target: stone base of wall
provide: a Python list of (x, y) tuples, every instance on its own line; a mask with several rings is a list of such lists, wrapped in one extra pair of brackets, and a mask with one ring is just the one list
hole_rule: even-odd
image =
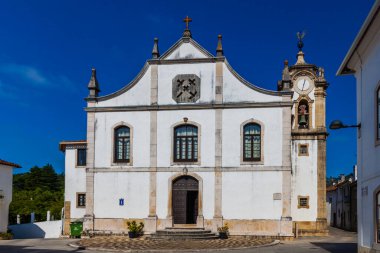
[(313, 236), (327, 236), (329, 232), (327, 228), (327, 223), (328, 222), (320, 220), (322, 221), (317, 220), (319, 221), (294, 221), (293, 224), (293, 232), (296, 236), (300, 237)]
[[(222, 222), (217, 221), (224, 225), (228, 224), (229, 230), (231, 236), (244, 236), (275, 237), (277, 238), (282, 237), (286, 238), (289, 237), (293, 237), (292, 228), (292, 221), (278, 220), (247, 220), (223, 219)], [(120, 234), (128, 232), (127, 223), (129, 221), (136, 220), (136, 222), (144, 222), (145, 226), (145, 233), (148, 234), (154, 233), (154, 226), (152, 226), (147, 219), (116, 219), (94, 218), (94, 231), (102, 231), (116, 233)], [(190, 225), (192, 227), (201, 227), (217, 233), (217, 229), (215, 226), (216, 222), (212, 219), (204, 219), (202, 223), (200, 221), (198, 224)], [(162, 230), (169, 227), (173, 227), (172, 219), (168, 218), (169, 219), (156, 219), (156, 230)], [(70, 224), (70, 220), (64, 223)]]
[(378, 250), (371, 248), (360, 246), (358, 246), (358, 253), (380, 253), (380, 250)]

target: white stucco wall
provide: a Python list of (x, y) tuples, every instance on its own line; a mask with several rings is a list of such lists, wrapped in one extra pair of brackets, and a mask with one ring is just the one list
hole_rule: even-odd
[(150, 97), (151, 69), (149, 66), (147, 70), (139, 81), (134, 85), (129, 88), (127, 92), (125, 92), (120, 95), (107, 100), (101, 101), (95, 103), (95, 107), (118, 106), (141, 105), (150, 105)]
[[(293, 221), (315, 221), (317, 217), (317, 197), (318, 199), (317, 190), (317, 153), (318, 149), (316, 140), (301, 140), (299, 141), (292, 141), (292, 202), (291, 209)], [(298, 196), (309, 196), (309, 208), (298, 208)], [(298, 156), (298, 144), (308, 144), (309, 150), (309, 156)]]
[(222, 163), (224, 167), (235, 167), (246, 166), (241, 164), (242, 140), (241, 126), (245, 121), (254, 120), (262, 125), (263, 146), (264, 158), (264, 166), (282, 166), (282, 108), (251, 108), (249, 109), (233, 109), (223, 110), (223, 132)]
[(132, 128), (132, 148), (133, 158), (132, 163), (133, 167), (148, 167), (150, 160), (150, 112), (115, 112), (111, 113), (95, 113), (96, 121), (95, 144), (95, 167), (99, 168), (110, 167), (120, 167), (120, 164), (113, 164), (113, 147), (114, 143), (113, 140), (114, 128), (120, 124), (125, 124)]
[[(380, 33), (378, 28), (371, 42), (364, 52), (361, 52), (362, 65), (359, 61), (355, 67), (356, 73), (355, 75), (357, 83), (357, 122), (361, 123), (361, 127), (357, 144), (358, 162), (358, 188), (357, 192), (358, 202), (358, 244), (365, 247), (372, 247), (372, 244), (376, 241), (375, 236), (375, 195), (380, 189), (380, 145), (375, 145), (376, 135), (376, 110), (375, 93), (377, 88), (380, 83), (380, 73), (379, 69), (380, 63)], [(377, 21), (377, 27), (379, 27), (379, 21)]]
[(31, 223), (22, 224), (14, 225), (9, 226), (9, 227), (14, 235), (14, 239), (20, 239), (43, 238), (59, 238), (61, 234), (62, 228), (62, 220), (58, 220), (56, 221), (50, 221)]
[(71, 201), (70, 210), (70, 217), (73, 219), (79, 218), (83, 218), (85, 212), (85, 208), (81, 207), (77, 208), (76, 195), (78, 193), (86, 193), (86, 167), (76, 167), (76, 155), (77, 149), (66, 149), (65, 154), (65, 201)]
[(1, 165), (0, 166), (0, 191), (1, 189), (4, 196), (4, 198), (0, 200), (0, 233), (2, 232), (6, 232), (7, 230), (8, 223), (9, 207), (10, 202), (11, 204), (12, 198), (12, 185), (13, 173), (12, 175), (13, 170), (11, 166)]
[(164, 105), (171, 104), (178, 104), (172, 97), (172, 81), (177, 75), (182, 74), (193, 74), (197, 75), (200, 79), (200, 99), (194, 103), (206, 103), (210, 102), (214, 100), (215, 88), (215, 63), (199, 63), (197, 64), (182, 64), (158, 65), (158, 104)]
[(175, 59), (181, 59), (200, 58), (206, 58), (206, 56), (205, 54), (201, 52), (191, 43), (182, 43), (181, 45), (168, 55), (164, 58), (168, 60)]
[(282, 172), (272, 171), (255, 171), (253, 172), (224, 172), (222, 176), (222, 183), (223, 187), (222, 192), (222, 210), (223, 218), (228, 219), (280, 219), (282, 212), (282, 200), (273, 200), (273, 193), (282, 193)]
[[(123, 172), (105, 172), (103, 173), (95, 173), (94, 180), (94, 214), (96, 218), (146, 218), (149, 213), (149, 172), (131, 172), (127, 173)], [(119, 202), (120, 197), (124, 199), (124, 205), (120, 207)]]

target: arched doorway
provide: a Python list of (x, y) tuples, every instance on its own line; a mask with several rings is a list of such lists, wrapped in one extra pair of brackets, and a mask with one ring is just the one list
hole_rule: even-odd
[(172, 186), (172, 202), (173, 224), (197, 224), (198, 209), (198, 205), (199, 185), (198, 180), (193, 177), (189, 176), (181, 176), (173, 181)]

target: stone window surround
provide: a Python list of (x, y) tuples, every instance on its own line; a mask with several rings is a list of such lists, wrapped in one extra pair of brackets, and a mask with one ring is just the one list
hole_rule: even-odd
[[(77, 158), (78, 160), (78, 150), (81, 149), (85, 149), (87, 153), (87, 149), (86, 147), (84, 148), (78, 147), (77, 149), (76, 147), (75, 154), (75, 168), (86, 168), (86, 165), (78, 165), (77, 160), (78, 162)], [(86, 158), (87, 156), (87, 155), (86, 153)]]
[(167, 220), (168, 218), (171, 222), (173, 227), (174, 226), (172, 213), (172, 186), (174, 181), (178, 178), (182, 176), (190, 176), (194, 178), (198, 181), (198, 212), (197, 223), (197, 227), (203, 227), (203, 181), (202, 177), (195, 173), (189, 173), (191, 172), (186, 173), (182, 172), (183, 173), (177, 173), (171, 176), (168, 180), (168, 199)]
[[(251, 119), (244, 121), (240, 126), (240, 164), (243, 165), (263, 165), (264, 163), (264, 141), (265, 127), (264, 123), (256, 119), (251, 118)], [(251, 123), (254, 123), (260, 125), (261, 129), (261, 156), (260, 161), (244, 161), (244, 147), (243, 149), (244, 143), (244, 126)]]
[[(297, 208), (299, 209), (306, 208), (304, 209), (308, 209), (310, 208), (309, 203), (309, 196), (302, 196), (298, 195), (298, 204)], [(301, 206), (300, 201), (302, 198), (306, 198), (307, 200), (307, 206)]]
[(377, 203), (377, 195), (380, 194), (380, 184), (378, 187), (374, 189), (373, 194), (373, 204), (374, 202), (373, 209), (373, 218), (374, 224), (375, 224), (373, 229), (375, 230), (374, 233), (374, 240), (373, 247), (376, 249), (380, 250), (380, 241), (377, 241), (378, 236), (378, 232), (376, 228), (377, 228), (377, 219), (376, 215), (377, 211), (377, 205), (380, 204), (380, 203)]
[[(112, 146), (111, 151), (112, 152), (111, 157), (111, 166), (133, 166), (133, 126), (123, 121), (121, 122), (119, 122), (112, 126), (111, 137), (112, 144), (110, 145)], [(130, 157), (129, 162), (115, 162), (115, 129), (122, 126), (125, 126), (129, 128), (130, 130)]]
[(79, 195), (84, 195), (86, 200), (86, 192), (77, 192), (76, 195), (76, 208), (86, 208), (86, 201), (85, 199), (85, 204), (84, 206), (80, 206), (78, 205)]
[[(298, 146), (298, 156), (309, 156), (309, 143), (299, 143)], [(307, 152), (306, 154), (303, 154), (299, 151), (301, 151), (301, 146), (306, 146)]]
[[(170, 164), (171, 166), (176, 165), (185, 165), (183, 166), (190, 165), (201, 165), (201, 134), (201, 125), (196, 122), (191, 121), (187, 120), (185, 123), (185, 121), (181, 121), (174, 124), (170, 126), (171, 132), (171, 147), (170, 154), (171, 152), (170, 159)], [(186, 124), (196, 126), (198, 129), (198, 154), (197, 156), (198, 158), (196, 162), (175, 162), (174, 159), (174, 143), (175, 139), (174, 138), (175, 134), (174, 129), (179, 126), (182, 125), (188, 125)]]
[[(380, 92), (380, 81), (379, 81), (375, 89), (375, 111), (375, 115), (374, 119), (375, 123), (375, 146), (379, 146), (380, 144), (380, 138), (378, 138), (379, 133), (380, 129), (379, 130), (378, 124), (380, 123), (379, 110), (379, 105), (380, 101), (379, 100), (378, 95)], [(359, 131), (360, 133), (360, 129), (359, 127)]]

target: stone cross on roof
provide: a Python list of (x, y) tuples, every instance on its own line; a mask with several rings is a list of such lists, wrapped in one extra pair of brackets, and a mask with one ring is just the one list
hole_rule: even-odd
[(182, 20), (186, 23), (186, 28), (183, 34), (183, 37), (192, 37), (191, 34), (190, 30), (189, 29), (189, 22), (192, 22), (192, 19), (187, 16), (186, 17), (186, 18)]

